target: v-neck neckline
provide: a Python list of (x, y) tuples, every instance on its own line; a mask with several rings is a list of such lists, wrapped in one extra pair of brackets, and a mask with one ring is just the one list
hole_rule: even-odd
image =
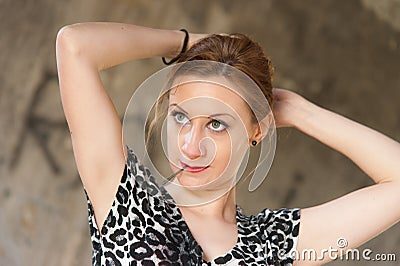
[(188, 230), (188, 234), (195, 246), (199, 248), (201, 252), (201, 257), (202, 263), (204, 263), (208, 264), (216, 262), (216, 260), (221, 259), (222, 259), (229, 254), (232, 255), (232, 251), (237, 247), (240, 242), (240, 237), (241, 237), (239, 228), (241, 221), (242, 223), (243, 214), (241, 208), (236, 204), (235, 203), (236, 209), (236, 217), (237, 233), (237, 237), (235, 245), (230, 248), (226, 253), (219, 255), (211, 260), (209, 261), (205, 260), (203, 257), (204, 252), (202, 248), (198, 242), (197, 242), (192, 233), (179, 207), (176, 203), (172, 196), (169, 193), (164, 186), (160, 186), (160, 189), (162, 193), (166, 200), (167, 201), (174, 206), (175, 206), (178, 211), (180, 220), (184, 223)]

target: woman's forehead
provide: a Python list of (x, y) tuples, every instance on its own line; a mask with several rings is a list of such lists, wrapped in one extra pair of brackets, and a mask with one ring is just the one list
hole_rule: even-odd
[(217, 84), (198, 81), (200, 82), (193, 82), (182, 84), (171, 89), (169, 96), (169, 100), (170, 104), (178, 104), (179, 106), (196, 107), (196, 109), (211, 110), (222, 110), (226, 111), (231, 110), (239, 113), (245, 111), (242, 109), (247, 109), (245, 100), (239, 95), (231, 89)]

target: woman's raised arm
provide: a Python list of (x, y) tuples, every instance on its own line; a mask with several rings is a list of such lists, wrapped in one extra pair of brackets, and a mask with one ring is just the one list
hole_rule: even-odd
[[(347, 249), (356, 247), (369, 240), (400, 220), (400, 144), (386, 136), (372, 129), (311, 103), (295, 93), (280, 89), (274, 89), (275, 105), (275, 115), (278, 126), (292, 126), (347, 156), (374, 180), (376, 184), (356, 191), (327, 203), (302, 210), (299, 234), (298, 250), (301, 256), (303, 250), (314, 250), (319, 257), (325, 248), (327, 251), (330, 247), (338, 249), (337, 240), (342, 237), (347, 240)], [(317, 265), (329, 260), (329, 254), (325, 253), (324, 260), (312, 261)], [(302, 261), (298, 261), (297, 265), (302, 265)]]
[[(63, 107), (70, 131), (75, 159), (80, 176), (94, 208), (98, 225), (102, 225), (110, 208), (123, 172), (125, 161), (121, 122), (115, 108), (102, 83), (99, 75), (99, 71), (130, 60), (158, 56), (172, 57), (179, 53), (184, 39), (184, 32), (146, 28), (128, 24), (96, 22), (92, 23), (80, 23), (64, 27), (58, 32), (56, 44), (56, 52), (59, 83)], [(192, 35), (191, 41), (195, 40), (198, 35)]]

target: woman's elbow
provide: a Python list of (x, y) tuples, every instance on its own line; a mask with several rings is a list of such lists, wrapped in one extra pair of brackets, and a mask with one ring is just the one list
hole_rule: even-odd
[(70, 55), (68, 56), (75, 55), (79, 55), (81, 52), (81, 45), (79, 41), (79, 36), (78, 32), (79, 30), (77, 29), (75, 24), (71, 24), (73, 25), (68, 25), (63, 27), (57, 32), (56, 43), (56, 52), (57, 60), (65, 54)]

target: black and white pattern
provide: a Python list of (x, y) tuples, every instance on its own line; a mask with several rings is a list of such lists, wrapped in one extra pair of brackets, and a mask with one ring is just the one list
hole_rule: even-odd
[(128, 148), (128, 157), (123, 176), (109, 214), (101, 229), (101, 235), (96, 225), (93, 209), (88, 197), (88, 203), (89, 221), (92, 245), (92, 263), (97, 266), (104, 265), (116, 266), (123, 265), (292, 265), (294, 251), (296, 247), (299, 229), (300, 209), (285, 209), (273, 210), (265, 209), (257, 215), (245, 216), (240, 207), (237, 207), (238, 243), (227, 253), (209, 262), (203, 260), (202, 248), (197, 244), (174, 201), (164, 188), (156, 185), (148, 169), (142, 165), (132, 151)]

